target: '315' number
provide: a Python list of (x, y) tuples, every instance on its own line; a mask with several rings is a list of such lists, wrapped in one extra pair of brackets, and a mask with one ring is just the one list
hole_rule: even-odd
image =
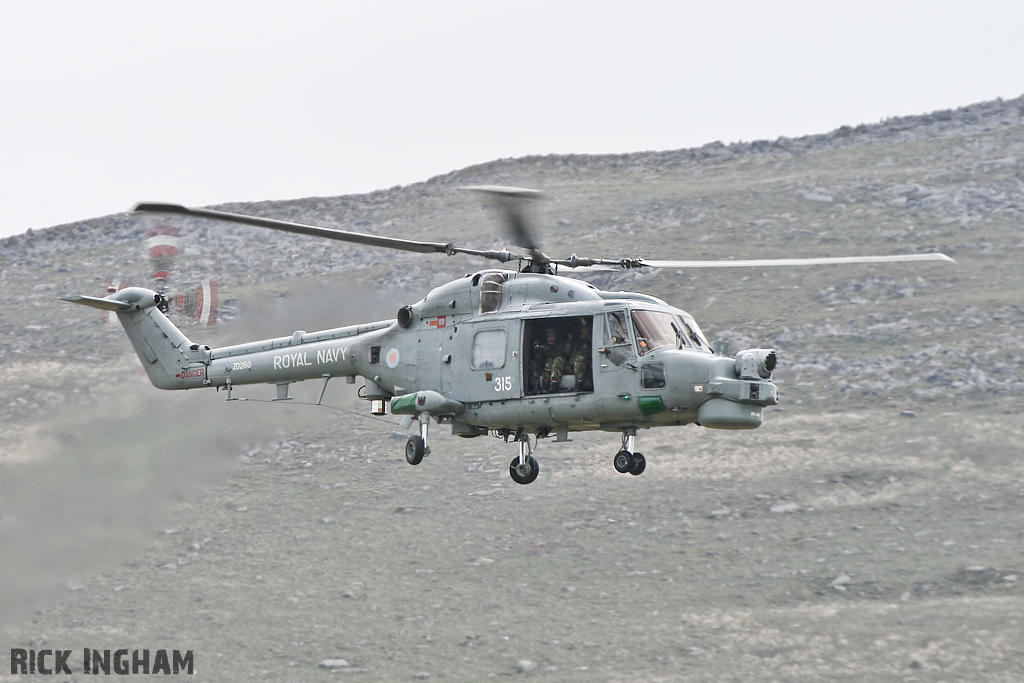
[(512, 391), (512, 378), (508, 375), (503, 377), (494, 378), (494, 388), (496, 392), (508, 391)]

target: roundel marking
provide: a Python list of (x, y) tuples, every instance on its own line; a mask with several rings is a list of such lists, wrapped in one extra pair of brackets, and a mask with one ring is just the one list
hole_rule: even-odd
[(389, 368), (395, 368), (399, 362), (400, 356), (399, 351), (394, 348), (387, 351), (386, 358), (386, 363)]

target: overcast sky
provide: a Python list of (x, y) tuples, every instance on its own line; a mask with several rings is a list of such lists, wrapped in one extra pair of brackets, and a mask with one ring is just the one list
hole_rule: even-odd
[(441, 0), (191, 2), (0, 0), (0, 236), (122, 211), (141, 199), (200, 204), (357, 193), (413, 182), (495, 158), (554, 153), (598, 153), (680, 149), (718, 140), (728, 142), (820, 133), (839, 127), (1024, 94), (1024, 1), (958, 0), (669, 2)]

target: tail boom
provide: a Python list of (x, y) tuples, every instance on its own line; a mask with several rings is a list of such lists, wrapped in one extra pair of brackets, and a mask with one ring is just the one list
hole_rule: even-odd
[(309, 379), (364, 375), (370, 372), (364, 365), (379, 361), (368, 361), (370, 338), (378, 339), (395, 321), (386, 321), (356, 325), (310, 333), (299, 331), (290, 336), (213, 349), (193, 343), (159, 309), (160, 295), (149, 289), (130, 286), (104, 298), (84, 296), (62, 297), (63, 300), (116, 313), (153, 385), (168, 390), (208, 387), (228, 387), (249, 384), (275, 384), (279, 386)]
[(151, 290), (138, 287), (129, 287), (116, 292), (105, 298), (84, 296), (62, 297), (62, 300), (116, 313), (151, 382), (158, 388), (169, 390), (196, 388), (207, 384), (207, 365), (210, 355), (209, 349), (193, 343), (159, 310), (160, 295)]

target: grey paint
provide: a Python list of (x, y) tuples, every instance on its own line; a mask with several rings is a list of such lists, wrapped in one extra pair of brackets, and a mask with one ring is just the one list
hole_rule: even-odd
[[(165, 390), (267, 384), (277, 385), (325, 377), (362, 376), (372, 397), (389, 397), (431, 390), (465, 408), (453, 428), (524, 429), (528, 432), (602, 430), (611, 431), (706, 421), (708, 427), (731, 429), (751, 428), (760, 425), (763, 406), (777, 403), (777, 388), (765, 377), (739, 378), (737, 361), (694, 348), (659, 347), (641, 357), (634, 347), (629, 361), (617, 365), (600, 353), (601, 339), (595, 338), (590, 355), (595, 390), (534, 396), (526, 394), (524, 371), (524, 321), (592, 316), (596, 327), (607, 312), (638, 310), (661, 311), (690, 318), (685, 312), (647, 295), (602, 292), (582, 281), (552, 275), (485, 270), (431, 290), (424, 299), (412, 305), (412, 321), (405, 329), (394, 320), (307, 333), (297, 330), (293, 335), (210, 350), (191, 342), (156, 308), (154, 291), (129, 287), (101, 302), (86, 299), (75, 302), (95, 307), (128, 304), (117, 313), (154, 386)], [(508, 339), (500, 367), (472, 368), (474, 334), (488, 330), (503, 330)], [(486, 274), (500, 274), (507, 278), (496, 311), (480, 314), (480, 282)], [(640, 384), (641, 366), (653, 363), (664, 364), (665, 387), (645, 388)], [(644, 411), (640, 403), (647, 398), (657, 409)], [(445, 420), (443, 411), (433, 416)]]

